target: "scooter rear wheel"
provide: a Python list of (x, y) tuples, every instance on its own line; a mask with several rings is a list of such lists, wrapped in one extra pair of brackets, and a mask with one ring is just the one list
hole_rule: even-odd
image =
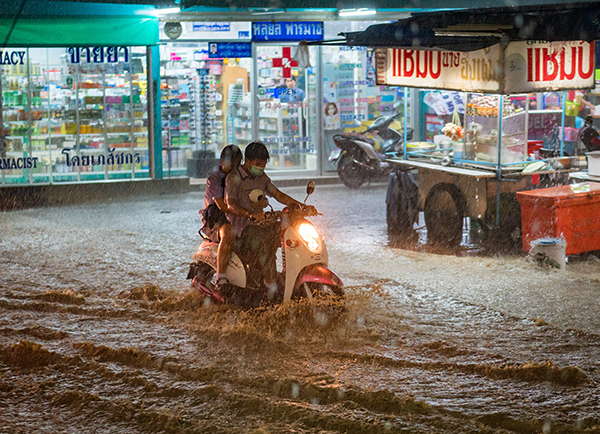
[(339, 176), (344, 185), (351, 189), (359, 189), (367, 180), (369, 175), (366, 169), (358, 164), (353, 160), (361, 161), (365, 160), (363, 151), (358, 155), (353, 155), (345, 151), (339, 159), (337, 171)]

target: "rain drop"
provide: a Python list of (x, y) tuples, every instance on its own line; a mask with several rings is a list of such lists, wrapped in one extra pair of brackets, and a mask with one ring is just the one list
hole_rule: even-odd
[(296, 399), (297, 398), (298, 398), (300, 390), (300, 386), (297, 384), (293, 384), (292, 387), (292, 398)]
[(317, 312), (315, 316), (315, 320), (317, 324), (323, 327), (323, 326), (327, 325), (328, 321), (328, 317), (325, 313), (321, 312)]

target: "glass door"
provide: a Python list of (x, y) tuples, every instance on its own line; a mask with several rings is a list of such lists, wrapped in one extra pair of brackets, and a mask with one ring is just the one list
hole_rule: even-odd
[(257, 45), (256, 50), (257, 73), (256, 86), (256, 93), (258, 100), (258, 139), (267, 145), (271, 158), (266, 168), (272, 175), (294, 171), (317, 170), (317, 103), (316, 56), (314, 47), (309, 50), (311, 67), (303, 67), (293, 60), (296, 49), (296, 44), (285, 43), (276, 45)]

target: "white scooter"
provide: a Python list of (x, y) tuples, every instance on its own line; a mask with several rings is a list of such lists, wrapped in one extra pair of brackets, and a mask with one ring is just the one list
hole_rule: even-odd
[[(187, 279), (192, 279), (192, 286), (215, 303), (221, 304), (227, 301), (244, 306), (255, 306), (263, 302), (278, 303), (305, 297), (312, 301), (315, 298), (329, 296), (338, 299), (344, 297), (343, 284), (340, 278), (328, 268), (328, 256), (325, 243), (312, 224), (305, 218), (310, 216), (305, 207), (289, 206), (280, 211), (265, 212), (265, 225), (277, 227), (280, 231), (283, 269), (278, 274), (277, 288), (266, 288), (263, 282), (262, 273), (249, 259), (245, 261), (241, 258), (256, 256), (254, 252), (244, 254), (235, 249), (227, 269), (227, 275), (231, 292), (222, 296), (214, 291), (216, 280), (216, 265), (218, 244), (205, 239), (192, 258), (195, 262), (191, 263)], [(314, 181), (307, 185), (307, 198), (314, 190)]]

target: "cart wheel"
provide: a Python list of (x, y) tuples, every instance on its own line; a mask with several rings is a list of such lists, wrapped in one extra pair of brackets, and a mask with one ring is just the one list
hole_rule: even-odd
[(500, 198), (500, 219), (498, 228), (494, 228), (496, 221), (496, 197), (488, 199), (488, 204), (482, 228), (484, 233), (484, 242), (488, 245), (501, 252), (507, 252), (520, 249), (522, 244), (521, 223), (521, 208), (516, 198), (516, 193), (501, 193)]
[(363, 151), (359, 151), (356, 155), (346, 152), (343, 153), (338, 163), (337, 172), (343, 184), (352, 189), (358, 189), (367, 181), (369, 173), (367, 169), (355, 163), (353, 159), (366, 163), (366, 157)]
[(462, 240), (463, 218), (466, 205), (461, 192), (457, 187), (451, 184), (436, 184), (429, 192), (426, 198), (424, 209), (424, 214), (427, 230), (428, 242), (447, 247), (454, 247), (459, 246)]
[(399, 174), (391, 174), (389, 183), (386, 201), (386, 216), (388, 235), (393, 238), (411, 238), (416, 234), (413, 228), (414, 218), (409, 209), (412, 203), (410, 195), (403, 187), (401, 182), (398, 178)]

